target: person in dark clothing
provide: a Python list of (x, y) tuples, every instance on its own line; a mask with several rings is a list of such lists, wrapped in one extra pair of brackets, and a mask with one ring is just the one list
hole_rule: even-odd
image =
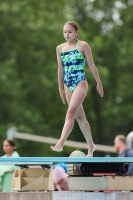
[[(133, 150), (127, 147), (126, 141), (126, 137), (123, 135), (117, 135), (114, 140), (114, 146), (117, 153), (118, 151), (118, 157), (133, 157)], [(126, 175), (131, 176), (133, 176), (133, 164), (129, 164), (128, 169), (128, 173), (127, 171)]]

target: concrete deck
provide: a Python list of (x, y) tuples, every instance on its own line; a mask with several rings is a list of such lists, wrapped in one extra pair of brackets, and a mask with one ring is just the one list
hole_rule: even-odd
[(55, 192), (55, 191), (53, 192), (20, 192), (4, 193), (0, 193), (0, 200), (88, 200), (86, 199), (95, 200), (133, 200), (133, 192), (124, 192), (126, 191), (120, 192), (83, 192), (59, 192), (61, 191)]

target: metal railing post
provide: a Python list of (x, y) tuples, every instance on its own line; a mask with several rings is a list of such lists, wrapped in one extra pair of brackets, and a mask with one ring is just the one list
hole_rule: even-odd
[(13, 139), (15, 137), (16, 129), (15, 127), (11, 127), (13, 128), (9, 128), (7, 131), (7, 138), (9, 139)]
[(132, 148), (133, 136), (133, 131), (129, 133), (126, 138), (127, 143), (127, 147), (130, 148)]

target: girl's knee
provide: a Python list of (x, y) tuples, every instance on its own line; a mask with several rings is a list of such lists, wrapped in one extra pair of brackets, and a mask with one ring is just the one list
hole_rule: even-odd
[(74, 118), (76, 113), (76, 109), (72, 108), (70, 108), (67, 112), (67, 116), (66, 114), (67, 118)]

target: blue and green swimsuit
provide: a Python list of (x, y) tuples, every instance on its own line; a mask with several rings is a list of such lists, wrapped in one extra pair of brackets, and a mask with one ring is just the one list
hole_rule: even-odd
[(76, 47), (76, 48), (72, 50), (68, 51), (63, 51), (63, 47), (61, 53), (61, 58), (64, 69), (64, 81), (65, 85), (69, 88), (71, 92), (73, 92), (80, 81), (81, 82), (82, 80), (86, 80), (86, 78), (84, 70), (85, 60), (82, 55), (78, 49), (78, 41)]

